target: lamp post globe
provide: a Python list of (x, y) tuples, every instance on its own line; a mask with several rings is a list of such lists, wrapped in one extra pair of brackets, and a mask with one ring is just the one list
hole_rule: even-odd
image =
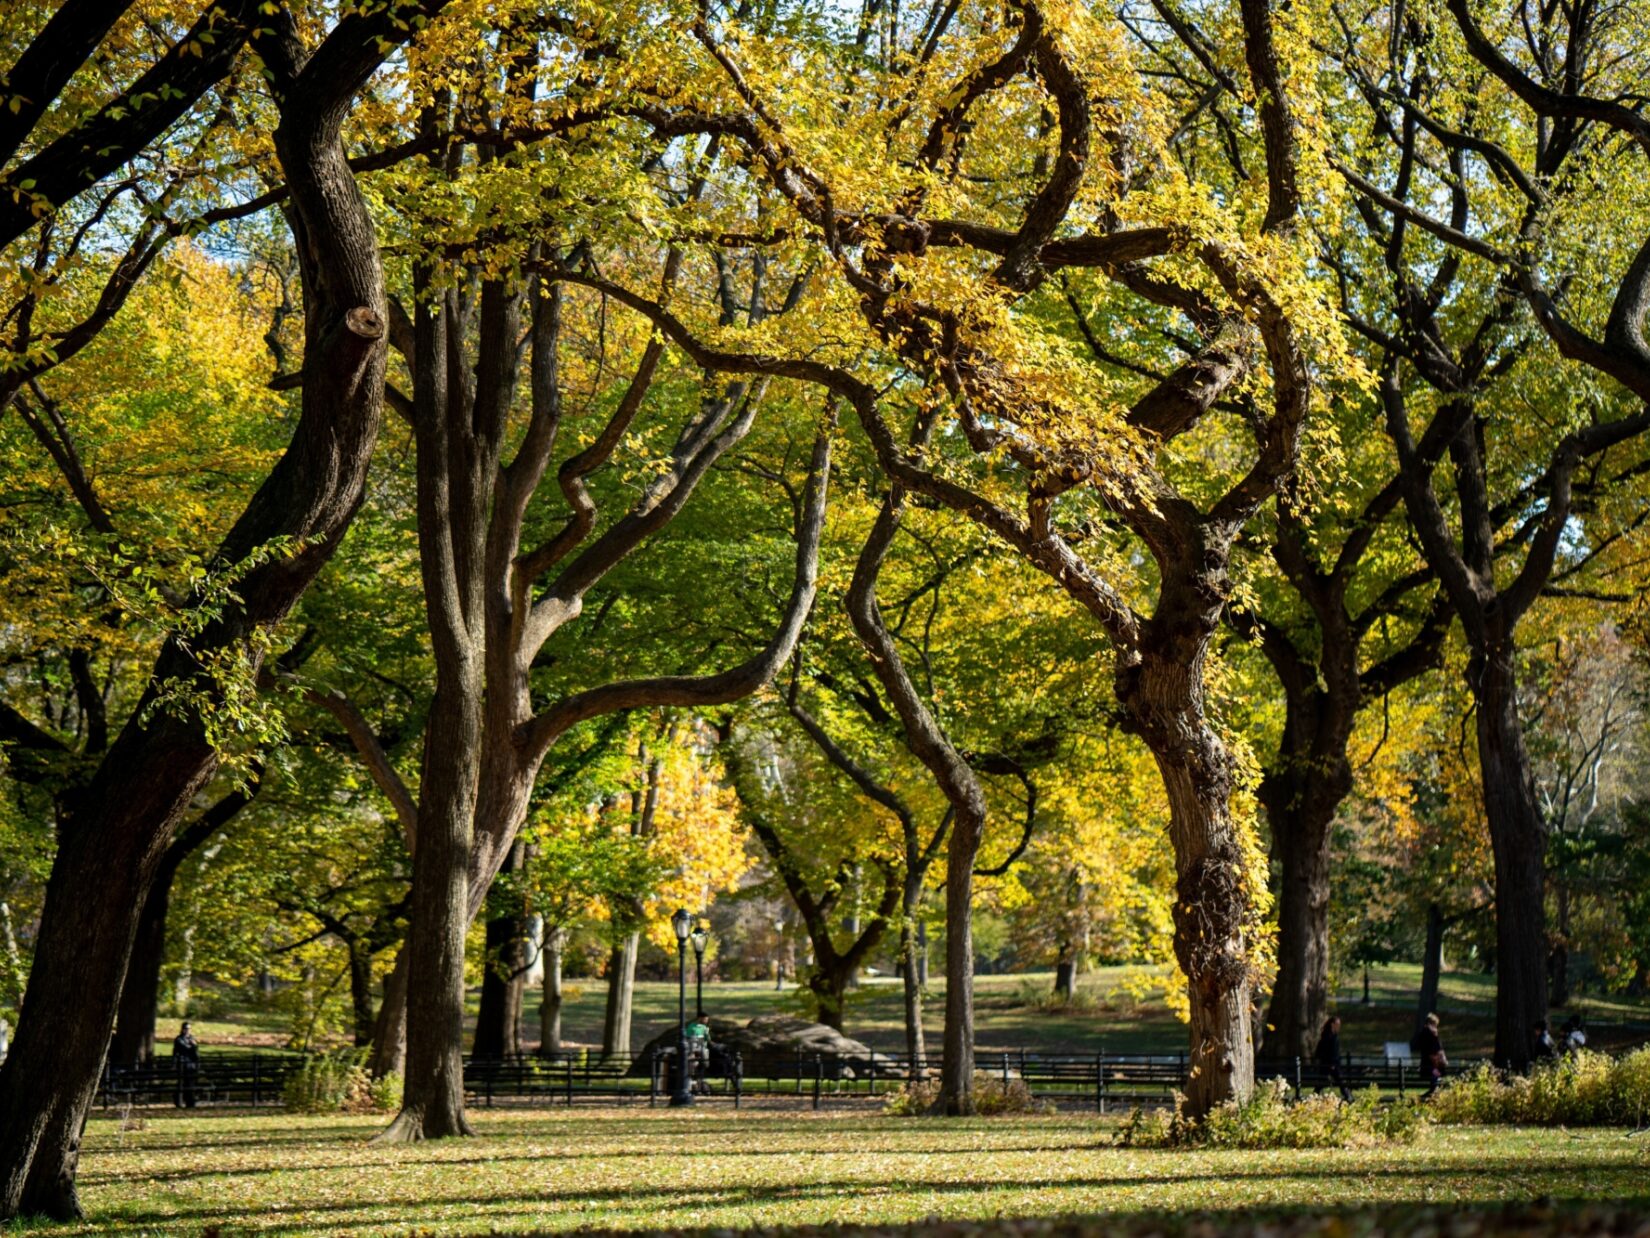
[(696, 966), (696, 1021), (703, 1023), (706, 1017), (703, 1002), (703, 959), (708, 943), (708, 929), (702, 924), (695, 927), (690, 936), (695, 956)]
[(670, 1107), (689, 1106), (693, 1104), (689, 1070), (685, 999), (686, 959), (688, 940), (693, 924), (693, 916), (684, 909), (679, 909), (672, 917), (672, 927), (678, 942), (679, 976), (679, 1008), (677, 1064), (673, 1090), (669, 1102)]

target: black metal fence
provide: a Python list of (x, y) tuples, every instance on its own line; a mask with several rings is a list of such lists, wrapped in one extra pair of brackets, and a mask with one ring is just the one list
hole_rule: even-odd
[[(829, 1103), (881, 1099), (912, 1082), (937, 1077), (938, 1055), (916, 1070), (905, 1054), (823, 1055), (798, 1051), (720, 1055), (695, 1067), (694, 1092), (707, 1099), (730, 1099), (736, 1107), (749, 1098), (789, 1099), (819, 1108)], [(1169, 1103), (1188, 1075), (1187, 1054), (1057, 1053), (1023, 1050), (976, 1053), (976, 1070), (1024, 1088), (1033, 1098), (1065, 1108), (1091, 1108), (1100, 1113)], [(598, 1053), (581, 1050), (494, 1060), (465, 1060), (465, 1086), (471, 1102), (482, 1106), (635, 1100), (658, 1104), (670, 1094), (674, 1052), (644, 1059), (635, 1054), (604, 1058)], [(308, 1060), (304, 1055), (273, 1052), (207, 1053), (192, 1084), (197, 1104), (212, 1106), (280, 1105), (287, 1079)], [(171, 1059), (160, 1058), (142, 1067), (105, 1070), (98, 1093), (101, 1106), (172, 1104), (184, 1098)], [(1401, 1097), (1424, 1088), (1425, 1081), (1412, 1063), (1376, 1057), (1347, 1056), (1341, 1064), (1341, 1079), (1355, 1091), (1375, 1085), (1385, 1097)], [(1333, 1086), (1322, 1067), (1298, 1058), (1261, 1060), (1257, 1065), (1258, 1079), (1283, 1079), (1295, 1096)], [(1472, 1068), (1466, 1062), (1450, 1073)]]

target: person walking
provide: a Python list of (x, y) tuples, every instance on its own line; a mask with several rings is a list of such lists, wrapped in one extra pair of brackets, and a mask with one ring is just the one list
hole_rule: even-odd
[(1422, 1096), (1423, 1100), (1430, 1098), (1440, 1085), (1448, 1062), (1439, 1031), (1439, 1020), (1435, 1012), (1427, 1015), (1411, 1043), (1411, 1047), (1420, 1059), (1421, 1067), (1430, 1084)]
[(173, 1060), (176, 1080), (175, 1107), (197, 1107), (197, 1085), (200, 1067), (198, 1043), (191, 1033), (191, 1024), (186, 1021), (181, 1024), (180, 1034), (173, 1041)]
[[(1351, 1103), (1352, 1097), (1343, 1077), (1340, 1041), (1341, 1019), (1337, 1014), (1328, 1018), (1321, 1031), (1314, 1054), (1314, 1060), (1328, 1080), (1336, 1086), (1344, 1103)], [(1320, 1084), (1316, 1091), (1324, 1090)]]

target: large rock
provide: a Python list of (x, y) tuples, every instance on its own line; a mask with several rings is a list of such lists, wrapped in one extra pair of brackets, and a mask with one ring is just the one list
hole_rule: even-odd
[(712, 1023), (713, 1035), (717, 1041), (741, 1054), (747, 1073), (767, 1073), (777, 1067), (787, 1073), (794, 1071), (800, 1053), (805, 1073), (811, 1070), (814, 1057), (824, 1058), (828, 1068), (839, 1063), (857, 1072), (868, 1069), (872, 1051), (865, 1045), (826, 1025), (787, 1015), (776, 1014), (757, 1017), (741, 1028), (729, 1021), (724, 1031)]
[[(863, 1043), (845, 1036), (827, 1025), (792, 1016), (776, 1014), (757, 1017), (743, 1026), (731, 1019), (715, 1017), (708, 1020), (713, 1047), (739, 1052), (746, 1075), (777, 1075), (790, 1078), (797, 1071), (799, 1057), (804, 1078), (813, 1075), (816, 1059), (822, 1059), (827, 1078), (851, 1077), (868, 1069), (873, 1052)], [(679, 1031), (674, 1026), (656, 1036), (643, 1047), (629, 1073), (643, 1078), (649, 1074), (654, 1049), (675, 1047)]]

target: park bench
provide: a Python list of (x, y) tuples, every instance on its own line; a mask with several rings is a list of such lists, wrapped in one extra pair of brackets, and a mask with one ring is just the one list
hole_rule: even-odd
[[(280, 1103), (287, 1076), (302, 1065), (302, 1055), (249, 1052), (245, 1053), (204, 1053), (195, 1085), (197, 1105), (256, 1105)], [(178, 1077), (172, 1058), (165, 1056), (131, 1067), (106, 1067), (98, 1087), (101, 1106), (172, 1104), (177, 1092)]]

